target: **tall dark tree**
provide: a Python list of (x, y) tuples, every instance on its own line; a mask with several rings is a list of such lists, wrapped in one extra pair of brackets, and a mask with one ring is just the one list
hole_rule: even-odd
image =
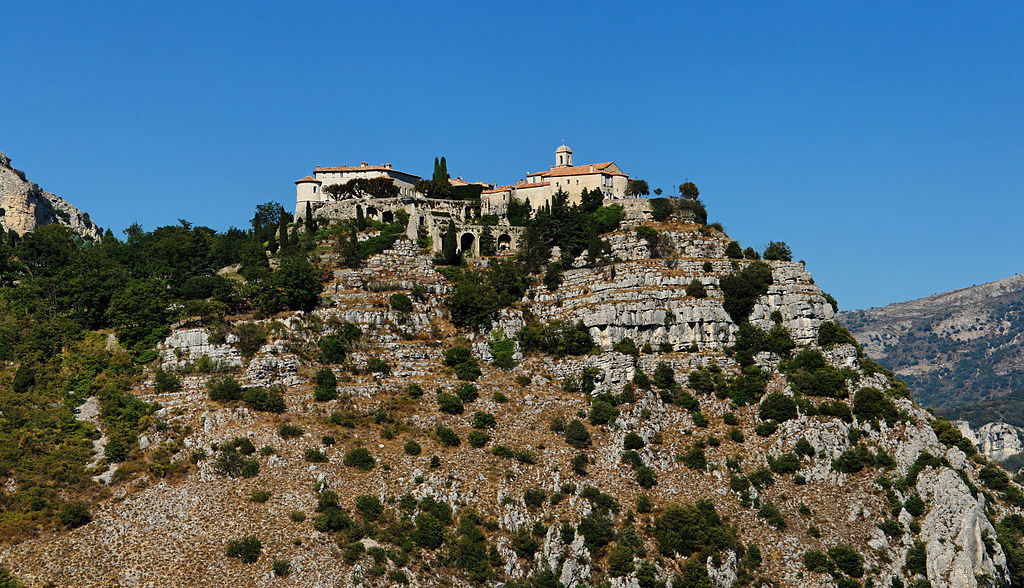
[(441, 179), (440, 162), (439, 157), (435, 157), (433, 174), (431, 179), (435, 182), (437, 182)]
[(495, 238), (490, 226), (486, 226), (481, 234), (479, 243), (480, 251), (480, 255), (485, 256), (492, 256), (496, 254)]
[(278, 239), (280, 247), (282, 251), (288, 248), (289, 243), (288, 238), (287, 222), (282, 215), (278, 229)]
[(365, 230), (367, 226), (367, 222), (366, 220), (361, 206), (357, 206), (356, 211), (356, 229), (360, 231)]
[(459, 258), (457, 248), (457, 239), (456, 228), (453, 220), (449, 220), (448, 226), (442, 242), (442, 256), (444, 265), (459, 265)]
[(450, 175), (448, 173), (445, 157), (443, 155), (440, 160), (440, 180), (446, 182), (450, 179)]

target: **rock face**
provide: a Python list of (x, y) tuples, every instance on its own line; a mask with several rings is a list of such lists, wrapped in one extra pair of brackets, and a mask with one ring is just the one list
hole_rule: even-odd
[(0, 226), (5, 232), (11, 230), (20, 235), (30, 232), (39, 226), (56, 223), (66, 226), (86, 241), (98, 241), (102, 236), (102, 230), (89, 216), (65, 200), (51, 193), (43, 191), (36, 184), (29, 181), (23, 172), (12, 167), (10, 158), (0, 151)]
[(970, 490), (957, 474), (948, 468), (923, 472), (918, 478), (917, 487), (923, 498), (930, 499), (931, 508), (921, 524), (920, 539), (926, 543), (927, 565), (927, 575), (932, 584), (956, 588), (978, 586), (977, 577), (1002, 578), (1002, 569), (1006, 563), (1002, 549), (990, 553), (985, 543), (994, 541), (995, 531), (985, 515), (984, 499), (981, 495), (976, 499), (972, 496)]
[(906, 381), (922, 404), (945, 410), (953, 417), (968, 419), (976, 426), (989, 421), (1004, 420), (1016, 425), (1024, 425), (1005, 416), (971, 414), (973, 405), (988, 398), (995, 398), (1024, 388), (1024, 273), (1001, 280), (873, 309), (842, 312), (838, 319), (864, 347), (869, 355), (892, 369)]
[(1024, 451), (1024, 429), (1002, 422), (988, 423), (974, 430), (967, 421), (958, 420), (953, 422), (965, 437), (972, 441), (982, 455), (997, 461), (1003, 461)]
[[(805, 555), (846, 544), (863, 558), (865, 584), (911, 586), (924, 578), (906, 569), (907, 553), (924, 543), (926, 576), (933, 586), (1000, 586), (1009, 583), (1007, 559), (990, 522), (1022, 510), (980, 481), (982, 464), (940, 441), (930, 424), (931, 415), (900, 395), (889, 375), (871, 368), (851, 343), (819, 349), (816, 336), (822, 323), (834, 319), (833, 309), (801, 263), (770, 261), (774, 284), (756, 302), (749, 319), (764, 330), (781, 320), (800, 347), (843, 373), (843, 383), (828, 396), (801, 393), (777, 354), (762, 350), (745, 369), (731, 349), (738, 328), (723, 308), (719, 278), (735, 270), (733, 261), (724, 258), (725, 234), (689, 224), (659, 226), (671, 248), (653, 259), (645, 241), (626, 229), (607, 236), (620, 258), (609, 266), (568, 268), (558, 289), (535, 284), (518, 303), (501, 311), (492, 331), (456, 329), (444, 301), (456, 286), (408, 239), (356, 269), (342, 268), (329, 247), (319, 251), (327, 280), (316, 310), (265, 317), (234, 317), (229, 325), (175, 329), (159, 347), (159, 367), (180, 377), (179, 387), (159, 389), (152, 368), (133, 391), (140, 400), (159, 403), (154, 425), (137, 438), (138, 460), (102, 474), (110, 498), (96, 501), (91, 523), (67, 532), (40, 535), (17, 544), (0, 544), (0, 555), (29, 585), (396, 585), (403, 576), (414, 586), (469, 585), (465, 570), (452, 566), (459, 528), (478, 517), (491, 574), (484, 586), (524, 582), (542, 571), (569, 587), (603, 585), (636, 587), (665, 582), (697, 563), (704, 585), (726, 588), (755, 575), (780, 586), (833, 586), (837, 578), (806, 568)], [(690, 505), (709, 500), (742, 546), (714, 554), (661, 557), (653, 530), (668, 505)], [(530, 319), (583, 322), (599, 347), (584, 355), (560, 357), (517, 350), (510, 369), (493, 366), (489, 343), (511, 336)], [(416, 513), (401, 506), (429, 497), (452, 510), (442, 549), (400, 548)], [(207, 388), (210, 379), (229, 374), (245, 389), (280, 385), (287, 410), (268, 414), (242, 402), (212, 401)], [(382, 500), (382, 518), (343, 532), (316, 526), (322, 490), (337, 493), (339, 504), (355, 520), (361, 495)], [(259, 471), (251, 479), (217, 473), (225, 442), (245, 437)], [(864, 386), (882, 390), (897, 416), (887, 419), (853, 414), (855, 393)], [(443, 356), (451, 346), (469, 347), (482, 372), (469, 391)], [(319, 343), (355, 324), (361, 334), (342, 362), (325, 363)], [(226, 542), (249, 534), (260, 538), (265, 548), (258, 566), (225, 558)], [(985, 447), (1013, 450), (1014, 431), (996, 427), (963, 433)], [(250, 358), (237, 349), (243, 323), (259, 324), (267, 337)], [(633, 544), (633, 570), (608, 578), (610, 548)], [(780, 424), (761, 420), (762, 412), (782, 396), (795, 397), (793, 409)], [(641, 371), (648, 376), (668, 367), (677, 385), (647, 387), (630, 384)], [(317, 399), (314, 384), (325, 367), (337, 377), (336, 398)], [(704, 367), (722, 379), (712, 392), (691, 387), (689, 374)], [(763, 378), (758, 401), (733, 394), (751, 371)], [(346, 464), (346, 455), (358, 447), (369, 451), (377, 464), (369, 472)], [(565, 422), (577, 418), (589, 441), (569, 443)], [(458, 410), (441, 410), (441, 393), (467, 395)], [(273, 559), (291, 562), (291, 576), (277, 579), (267, 567)], [(611, 349), (626, 336), (645, 349), (634, 356)], [(686, 287), (694, 278), (705, 284), (707, 298), (687, 296)], [(392, 309), (391, 295), (410, 294), (411, 310)], [(177, 476), (159, 477), (161, 454), (176, 468)], [(455, 446), (441, 440), (440, 425), (460, 438)], [(268, 501), (252, 502), (253, 490), (270, 491)], [(599, 548), (605, 524), (616, 531)], [(641, 466), (657, 476), (641, 485)], [(599, 402), (615, 413), (598, 420)], [(583, 390), (583, 374), (591, 375), (593, 388)], [(542, 493), (543, 500), (527, 500), (527, 490)], [(346, 556), (355, 540), (363, 550)], [(82, 419), (97, 407), (83, 406)]]

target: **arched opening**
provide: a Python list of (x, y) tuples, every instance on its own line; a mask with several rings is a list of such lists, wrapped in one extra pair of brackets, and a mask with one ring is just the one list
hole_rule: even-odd
[(461, 236), (460, 241), (461, 251), (463, 256), (471, 256), (473, 253), (473, 247), (475, 240), (475, 235), (472, 233), (465, 233)]
[(501, 234), (497, 239), (497, 250), (500, 252), (508, 251), (511, 246), (511, 237), (507, 234)]
[(394, 216), (392, 211), (383, 211), (382, 216), (382, 222), (387, 223), (385, 224), (390, 224), (394, 222)]
[(368, 206), (366, 210), (366, 217), (376, 219), (374, 220), (379, 220), (379, 214), (376, 208), (372, 206)]

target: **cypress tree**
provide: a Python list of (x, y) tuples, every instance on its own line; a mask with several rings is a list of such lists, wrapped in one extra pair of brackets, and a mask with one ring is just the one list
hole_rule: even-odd
[(284, 216), (282, 216), (280, 221), (278, 239), (281, 248), (283, 251), (287, 247), (289, 242), (288, 239), (287, 222)]
[(289, 248), (294, 250), (298, 249), (300, 241), (299, 232), (299, 226), (296, 224), (293, 228), (290, 235), (289, 240)]
[(317, 231), (316, 221), (314, 219), (312, 215), (311, 204), (307, 200), (305, 210), (305, 226), (307, 231), (311, 234)]
[(440, 177), (440, 164), (439, 159), (435, 156), (434, 169), (432, 179), (435, 182), (439, 181)]
[(276, 253), (278, 250), (278, 244), (274, 233), (272, 232), (268, 240), (267, 246), (267, 250), (272, 254)]
[(361, 206), (357, 206), (356, 224), (356, 228), (361, 231), (367, 228), (367, 224)]
[(446, 161), (443, 155), (440, 160), (440, 177), (441, 181), (446, 182), (449, 180), (450, 176), (448, 175)]
[(442, 252), (445, 265), (458, 265), (459, 259), (457, 249), (457, 238), (455, 225), (452, 219), (450, 220), (446, 233), (443, 238)]

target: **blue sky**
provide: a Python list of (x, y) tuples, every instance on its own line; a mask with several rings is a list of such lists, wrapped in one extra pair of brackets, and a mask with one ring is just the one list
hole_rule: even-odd
[(872, 307), (1019, 274), (1024, 182), (1024, 5), (1017, 3), (571, 3), (276, 3), (260, 2), (90, 3), (33, 2), (8, 3), (0, 30), (0, 147), (43, 188), (63, 196), (117, 232), (137, 220), (147, 229), (184, 219), (221, 229), (246, 223), (257, 203), (274, 200), (293, 206), (295, 181), (317, 165), (392, 162), (397, 168), (429, 176), (435, 155), (446, 155), (451, 174), (502, 184), (548, 167), (561, 140), (573, 147), (576, 163), (614, 160), (627, 172), (669, 192), (687, 178), (697, 183), (711, 215), (745, 246), (785, 240), (844, 309)]

